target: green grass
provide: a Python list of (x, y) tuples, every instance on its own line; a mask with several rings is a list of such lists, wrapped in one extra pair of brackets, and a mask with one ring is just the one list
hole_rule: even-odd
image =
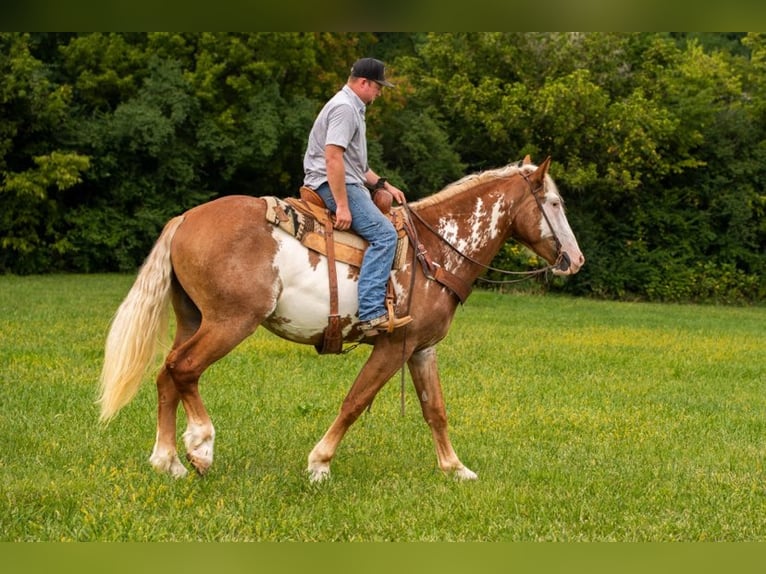
[(399, 376), (390, 382), (341, 443), (328, 484), (310, 485), (305, 474), (306, 455), (328, 427), (368, 350), (362, 347), (344, 356), (318, 356), (312, 348), (289, 344), (261, 330), (207, 372), (200, 388), (217, 429), (216, 460), (204, 480), (192, 474), (178, 482), (154, 472), (147, 462), (155, 436), (155, 395), (151, 380), (107, 428), (100, 425), (94, 402), (104, 337), (111, 317), (133, 279), (122, 275), (0, 277), (0, 541), (287, 541), (609, 541), (766, 541), (764, 465), (766, 428), (766, 309), (616, 303), (548, 296), (475, 293), (457, 313), (450, 336), (439, 346), (440, 366), (455, 448), (465, 464), (480, 474), (478, 482), (457, 483), (438, 472), (431, 439), (408, 380), (405, 415), (400, 415)]

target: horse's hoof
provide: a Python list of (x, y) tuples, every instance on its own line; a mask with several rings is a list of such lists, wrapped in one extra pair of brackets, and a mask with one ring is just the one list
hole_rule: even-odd
[(308, 468), (309, 479), (310, 483), (314, 484), (318, 484), (329, 480), (330, 476), (330, 472), (329, 468)]
[(198, 476), (202, 477), (206, 475), (209, 470), (212, 462), (206, 459), (202, 459), (187, 453), (186, 457), (189, 462), (195, 470)]
[(170, 467), (169, 472), (172, 477), (176, 479), (184, 478), (188, 473), (187, 468), (178, 460)]
[(478, 475), (466, 467), (458, 469), (453, 473), (454, 478), (461, 481), (470, 480), (478, 480)]
[(169, 453), (164, 456), (155, 453), (154, 452), (150, 458), (150, 463), (157, 472), (164, 474), (168, 474), (175, 479), (179, 479), (185, 477), (188, 473), (188, 471), (175, 454), (171, 454)]

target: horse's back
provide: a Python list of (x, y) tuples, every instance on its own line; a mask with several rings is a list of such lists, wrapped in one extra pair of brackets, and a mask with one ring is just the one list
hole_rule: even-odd
[(200, 228), (208, 223), (218, 227), (228, 227), (263, 220), (265, 215), (266, 203), (263, 198), (244, 195), (229, 195), (198, 205), (188, 210), (185, 214), (185, 219), (195, 221)]

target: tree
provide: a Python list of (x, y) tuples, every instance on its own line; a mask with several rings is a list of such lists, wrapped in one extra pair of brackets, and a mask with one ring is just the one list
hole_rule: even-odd
[[(531, 154), (536, 161), (553, 156), (551, 171), (567, 201), (569, 218), (589, 262), (578, 275), (550, 287), (578, 294), (662, 300), (758, 301), (766, 295), (766, 79), (766, 40), (763, 34), (621, 33), (362, 33), (0, 33), (0, 271), (16, 272), (133, 270), (140, 264), (167, 218), (203, 201), (231, 193), (293, 195), (302, 181), (302, 158), (310, 126), (323, 103), (344, 84), (352, 61), (367, 54), (384, 60), (396, 86), (367, 111), (370, 159), (376, 170), (406, 189), (411, 200), (430, 194), (465, 174), (504, 165)], [(520, 248), (511, 247), (499, 256), (504, 265), (535, 265)]]
[(82, 181), (82, 174), (88, 170), (90, 162), (89, 156), (59, 148), (58, 139), (70, 109), (71, 90), (51, 82), (45, 64), (34, 57), (30, 50), (30, 35), (15, 33), (0, 33), (0, 73), (4, 79), (0, 87), (0, 211), (0, 270), (20, 273), (56, 269), (59, 259), (71, 250), (71, 245), (62, 232), (63, 209), (62, 204), (70, 190)]

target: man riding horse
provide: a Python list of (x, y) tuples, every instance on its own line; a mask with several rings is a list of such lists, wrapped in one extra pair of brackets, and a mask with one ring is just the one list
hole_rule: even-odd
[(361, 327), (367, 336), (376, 336), (379, 328), (391, 331), (413, 321), (409, 315), (401, 317), (390, 316), (385, 305), (386, 288), (397, 245), (397, 233), (389, 220), (374, 203), (366, 186), (387, 191), (402, 205), (406, 200), (402, 191), (374, 172), (368, 165), (365, 116), (365, 108), (381, 94), (383, 86), (393, 87), (384, 77), (384, 63), (372, 58), (362, 58), (353, 64), (347, 83), (326, 103), (313, 124), (304, 158), (305, 186), (315, 191), (335, 215), (335, 228), (341, 230), (352, 229), (369, 243), (362, 262), (358, 284), (359, 316)]

